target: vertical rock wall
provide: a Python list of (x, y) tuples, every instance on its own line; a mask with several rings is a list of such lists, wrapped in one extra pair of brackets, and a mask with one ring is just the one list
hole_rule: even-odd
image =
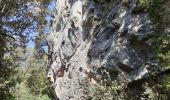
[[(100, 81), (103, 77), (103, 71), (106, 71), (111, 74), (116, 73), (122, 76), (130, 82), (135, 80), (139, 80), (149, 73), (154, 64), (153, 59), (154, 58), (153, 54), (152, 43), (149, 37), (153, 32), (152, 28), (151, 23), (147, 14), (141, 6), (137, 0), (57, 0), (56, 5), (57, 11), (55, 11), (55, 18), (51, 21), (53, 22), (49, 36), (48, 35), (49, 55), (48, 78), (50, 79), (52, 87), (54, 90), (57, 97), (61, 100), (85, 100), (87, 95), (86, 90), (89, 84), (94, 84)], [(112, 77), (113, 81), (117, 76), (113, 75)]]

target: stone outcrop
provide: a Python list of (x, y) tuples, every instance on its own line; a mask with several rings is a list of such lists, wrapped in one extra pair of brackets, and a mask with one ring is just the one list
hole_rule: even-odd
[(129, 83), (135, 80), (139, 80), (148, 75), (156, 63), (154, 59), (154, 51), (152, 48), (152, 42), (150, 38), (153, 34), (153, 29), (148, 15), (141, 6), (137, 0), (57, 0), (56, 5), (55, 17), (52, 20), (51, 31), (48, 37), (49, 54), (48, 77), (55, 92), (55, 95), (61, 100), (86, 100), (86, 96), (87, 94), (86, 89), (88, 86), (88, 84), (94, 84), (102, 80), (104, 72), (108, 72), (111, 76), (113, 80), (117, 78), (117, 73), (125, 78)]

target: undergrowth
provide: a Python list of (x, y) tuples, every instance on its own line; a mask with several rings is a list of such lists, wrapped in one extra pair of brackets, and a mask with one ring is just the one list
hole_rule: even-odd
[[(154, 44), (155, 50), (156, 48), (157, 55), (156, 55), (159, 61), (159, 68), (164, 71), (170, 69), (170, 37), (169, 33), (165, 31), (167, 27), (166, 20), (164, 18), (168, 16), (167, 8), (162, 7), (166, 5), (166, 2), (163, 3), (161, 0), (140, 0), (140, 2), (144, 7), (145, 5), (146, 10), (148, 13), (152, 23), (153, 23), (155, 32), (155, 35), (153, 36)], [(165, 92), (170, 91), (170, 75), (168, 74), (163, 76), (158, 85), (162, 91), (163, 90)]]

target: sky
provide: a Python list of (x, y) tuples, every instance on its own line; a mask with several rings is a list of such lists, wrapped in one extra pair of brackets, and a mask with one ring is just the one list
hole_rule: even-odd
[[(47, 23), (45, 31), (45, 33), (48, 33), (49, 31), (49, 27), (51, 18), (50, 14), (54, 11), (55, 3), (56, 0), (51, 0), (51, 2), (49, 6), (48, 7), (48, 12), (50, 12), (46, 17)], [(34, 41), (29, 41), (27, 45), (28, 48), (34, 48), (35, 44)], [(33, 38), (39, 34), (35, 32), (33, 33), (31, 33), (31, 37)], [(46, 52), (48, 48), (46, 47), (42, 47), (45, 49)]]

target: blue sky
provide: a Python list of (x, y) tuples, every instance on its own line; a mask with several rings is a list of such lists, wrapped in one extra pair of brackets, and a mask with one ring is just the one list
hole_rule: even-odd
[[(49, 28), (51, 17), (49, 14), (50, 14), (54, 11), (55, 4), (56, 0), (51, 0), (51, 2), (49, 6), (48, 7), (49, 10), (48, 11), (49, 13), (46, 17), (47, 23), (45, 31), (45, 33), (48, 33), (49, 32)], [(34, 41), (29, 41), (28, 46), (27, 44), (28, 48), (34, 48), (35, 44)], [(33, 38), (36, 36), (37, 36), (38, 33), (34, 32), (33, 34), (32, 32), (30, 36)], [(43, 48), (46, 50), (49, 48), (45, 47)]]

